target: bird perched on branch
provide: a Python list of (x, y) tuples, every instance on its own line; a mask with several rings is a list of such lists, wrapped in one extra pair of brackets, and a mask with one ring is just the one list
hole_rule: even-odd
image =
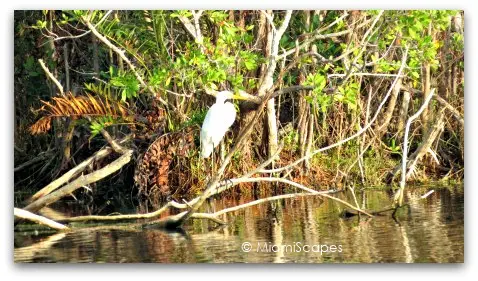
[(231, 127), (235, 120), (236, 116), (236, 111), (233, 104), (225, 101), (229, 99), (244, 99), (243, 97), (236, 95), (229, 91), (221, 91), (216, 94), (216, 103), (209, 108), (203, 123), (200, 134), (201, 148), (201, 158), (208, 158), (212, 153), (215, 147), (220, 143), (228, 129)]

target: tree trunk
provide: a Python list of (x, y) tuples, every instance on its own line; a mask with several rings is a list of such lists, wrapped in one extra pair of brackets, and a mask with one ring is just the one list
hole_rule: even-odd
[(408, 91), (404, 91), (402, 95), (402, 102), (399, 113), (399, 117), (397, 129), (397, 133), (399, 134), (399, 139), (403, 139), (403, 132), (406, 120), (407, 120), (409, 104), (410, 104), (410, 94)]
[(378, 138), (381, 139), (389, 124), (392, 118), (394, 110), (396, 106), (396, 102), (401, 88), (402, 82), (402, 80), (403, 79), (399, 78), (396, 83), (394, 88), (392, 91), (386, 112), (384, 114), (380, 123), (380, 127), (378, 128), (377, 135)]
[(273, 98), (267, 102), (267, 117), (268, 139), (268, 157), (272, 157), (276, 152), (278, 148), (278, 142), (277, 123), (276, 118), (275, 99)]

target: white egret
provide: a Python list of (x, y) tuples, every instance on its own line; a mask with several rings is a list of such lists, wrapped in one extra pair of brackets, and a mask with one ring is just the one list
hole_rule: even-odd
[(235, 95), (229, 91), (222, 91), (216, 94), (216, 103), (209, 108), (203, 123), (200, 134), (201, 148), (201, 158), (208, 158), (212, 153), (215, 147), (220, 143), (228, 129), (231, 127), (235, 120), (236, 116), (236, 111), (234, 106), (231, 102), (226, 102), (227, 99), (245, 99), (240, 96)]

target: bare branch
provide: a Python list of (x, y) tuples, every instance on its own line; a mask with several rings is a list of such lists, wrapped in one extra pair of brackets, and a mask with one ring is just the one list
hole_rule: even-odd
[(42, 197), (25, 207), (24, 209), (29, 211), (34, 212), (72, 193), (79, 188), (97, 181), (119, 170), (126, 164), (130, 162), (133, 151), (129, 149), (127, 152), (117, 159), (104, 167), (89, 174), (81, 176), (72, 182), (64, 186), (60, 189), (54, 192)]
[(41, 66), (47, 75), (50, 79), (57, 87), (62, 95), (64, 94), (64, 91), (62, 85), (60, 83), (53, 75), (46, 66), (42, 59), (40, 59), (38, 60)]
[(287, 28), (292, 14), (292, 10), (287, 10), (285, 17), (281, 26), (276, 32), (273, 32), (273, 37), (272, 41), (271, 48), (268, 65), (265, 73), (264, 79), (258, 91), (258, 95), (261, 97), (265, 95), (268, 90), (273, 86), (273, 74), (276, 68), (277, 61), (277, 57), (278, 53), (280, 40), (282, 36)]
[(445, 108), (449, 110), (455, 118), (455, 119), (459, 121), (462, 126), (464, 127), (464, 119), (460, 112), (457, 110), (452, 106), (445, 100), (439, 96), (437, 94), (435, 97), (439, 103), (446, 107)]
[[(46, 195), (52, 192), (70, 180), (84, 170), (90, 165), (94, 162), (104, 158), (112, 152), (112, 148), (107, 147), (98, 151), (92, 156), (85, 160), (75, 167), (70, 170), (59, 178), (53, 181), (32, 196), (29, 201), (31, 202), (36, 200), (41, 197)], [(131, 136), (127, 136), (127, 137), (119, 141), (119, 143), (123, 143), (130, 139)]]

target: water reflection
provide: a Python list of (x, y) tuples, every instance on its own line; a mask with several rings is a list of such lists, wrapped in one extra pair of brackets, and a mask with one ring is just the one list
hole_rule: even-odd
[[(223, 215), (222, 220), (228, 222), (228, 226), (216, 228), (214, 223), (202, 220), (195, 220), (182, 232), (169, 232), (153, 229), (90, 229), (51, 235), (16, 232), (14, 255), (16, 262), (111, 262), (198, 263), (203, 262), (226, 263), (232, 262), (267, 263), (295, 262), (308, 263), (341, 262), (349, 263), (362, 262), (464, 262), (464, 203), (463, 192), (458, 189), (440, 189), (425, 199), (419, 199), (428, 189), (421, 188), (407, 191), (406, 197), (409, 207), (401, 209), (393, 220), (389, 213), (372, 219), (361, 217), (341, 218), (342, 206), (333, 201), (310, 197), (291, 199), (253, 206), (244, 210)], [(377, 210), (387, 207), (390, 203), (390, 193), (374, 190), (356, 194), (362, 208)], [(228, 198), (214, 201), (216, 211), (240, 203)], [(243, 248), (245, 242), (250, 243), (250, 252)]]

